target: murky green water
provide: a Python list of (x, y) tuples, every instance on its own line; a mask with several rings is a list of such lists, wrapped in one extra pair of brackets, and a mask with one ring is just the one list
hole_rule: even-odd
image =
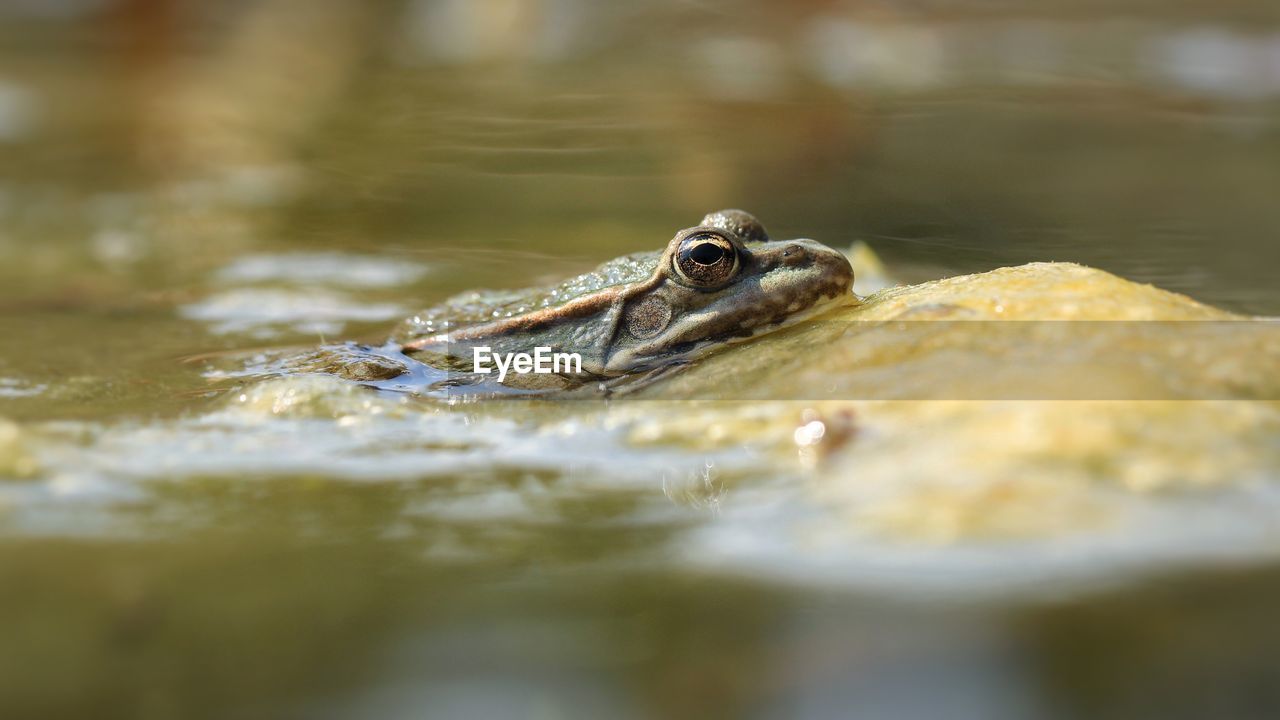
[[(194, 3), (24, 0), (0, 6), (0, 718), (805, 717), (1262, 717), (1276, 711), (1276, 467), (1267, 424), (1230, 413), (1236, 444), (1193, 444), (1198, 468), (1262, 467), (1225, 492), (1123, 500), (1154, 519), (1130, 534), (905, 542), (833, 534), (802, 491), (832, 498), (802, 448), (775, 458), (813, 403), (709, 409), (689, 403), (442, 403), (376, 394), (329, 379), (240, 382), (215, 375), (257, 351), (346, 339), (381, 341), (400, 318), (460, 290), (546, 283), (626, 252), (656, 248), (712, 208), (749, 207), (779, 236), (870, 242), (898, 277), (916, 281), (1032, 261), (1075, 260), (1241, 313), (1280, 315), (1280, 261), (1280, 12), (1263, 2), (1051, 3), (1034, 10), (1003, 2), (862, 5), (644, 2), (614, 7), (573, 0)], [(1218, 416), (1180, 408), (1156, 425), (1213, 429)], [(903, 462), (930, 453), (926, 432), (898, 452)], [(1046, 528), (1074, 509), (1049, 502), (1041, 508)], [(1088, 429), (1093, 409), (1067, 409)]]

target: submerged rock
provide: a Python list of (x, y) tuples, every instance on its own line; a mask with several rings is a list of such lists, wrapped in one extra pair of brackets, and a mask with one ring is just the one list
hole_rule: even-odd
[(710, 358), (649, 392), (649, 396), (721, 399), (1074, 399), (1117, 400), (1214, 399), (1280, 399), (1280, 323), (1248, 318), (1204, 305), (1180, 295), (1125, 280), (1102, 271), (1071, 264), (1039, 263), (884, 290), (870, 296), (861, 305), (842, 308), (815, 321)]
[(710, 447), (745, 442), (767, 449), (778, 469), (800, 462), (807, 470), (806, 492), (821, 510), (796, 531), (829, 547), (868, 533), (914, 542), (991, 541), (1134, 532), (1154, 496), (1214, 504), (1217, 492), (1274, 491), (1280, 472), (1280, 328), (1274, 322), (1245, 318), (1157, 288), (1077, 265), (1039, 263), (881, 291), (815, 322), (716, 355), (640, 395), (650, 399), (703, 398), (717, 402), (677, 403), (637, 411), (665, 413), (660, 424), (637, 422), (643, 443), (688, 443), (691, 437)]

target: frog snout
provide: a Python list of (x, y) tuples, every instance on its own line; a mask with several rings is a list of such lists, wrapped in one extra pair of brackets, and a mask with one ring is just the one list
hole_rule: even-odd
[(779, 264), (789, 266), (804, 266), (816, 263), (823, 263), (828, 260), (842, 256), (830, 248), (814, 240), (800, 239), (785, 242), (777, 256)]
[(820, 276), (824, 283), (835, 290), (837, 295), (849, 292), (852, 286), (854, 273), (848, 258), (844, 253), (812, 240), (803, 240), (796, 243), (801, 246), (802, 251), (794, 254), (805, 256), (808, 264), (812, 265), (816, 274)]
[(820, 251), (813, 241), (799, 240), (791, 240), (780, 244), (776, 251), (775, 258), (778, 265), (795, 267), (808, 265), (813, 262)]
[(775, 241), (767, 252), (762, 252), (760, 256), (765, 268), (784, 268), (801, 274), (794, 277), (803, 277), (807, 288), (816, 293), (828, 295), (841, 294), (848, 291), (852, 284), (853, 273), (847, 257), (838, 251), (812, 239), (798, 239), (783, 241)]

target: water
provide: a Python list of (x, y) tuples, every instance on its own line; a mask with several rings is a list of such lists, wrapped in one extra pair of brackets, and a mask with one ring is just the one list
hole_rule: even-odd
[[(366, 392), (325, 378), (244, 383), (209, 374), (260, 354), (345, 340), (380, 343), (399, 319), (460, 290), (551, 282), (623, 253), (656, 248), (711, 209), (738, 205), (759, 214), (775, 236), (870, 242), (896, 275), (914, 281), (1045, 259), (1082, 262), (1246, 314), (1279, 314), (1280, 11), (1265, 3), (957, 3), (881, 7), (654, 1), (610, 7), (573, 0), (179, 4), (68, 0), (0, 6), (0, 638), (0, 715), (7, 717), (848, 717), (1252, 717), (1276, 709), (1273, 477), (1215, 496), (1153, 495), (1134, 504), (1161, 531), (1070, 545), (952, 543), (894, 546), (824, 534), (795, 490), (816, 478), (802, 455), (785, 468), (767, 455), (768, 410), (751, 438), (678, 404), (606, 409), (576, 402), (446, 403)], [(1073, 511), (1048, 505), (1046, 526)]]

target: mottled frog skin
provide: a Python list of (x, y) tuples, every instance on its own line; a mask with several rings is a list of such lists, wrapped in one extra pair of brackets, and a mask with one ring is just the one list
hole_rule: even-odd
[(706, 215), (698, 226), (679, 231), (663, 251), (635, 253), (611, 260), (593, 271), (549, 287), (520, 292), (461, 294), (406, 321), (392, 337), (405, 354), (435, 365), (444, 362), (464, 372), (473, 358), (473, 348), (486, 345), (495, 353), (532, 353), (535, 347), (550, 347), (554, 352), (579, 353), (584, 376), (608, 378), (678, 366), (726, 344), (741, 341), (795, 323), (841, 301), (852, 301), (853, 270), (844, 254), (810, 239), (772, 241), (757, 218), (740, 210), (724, 210)]

